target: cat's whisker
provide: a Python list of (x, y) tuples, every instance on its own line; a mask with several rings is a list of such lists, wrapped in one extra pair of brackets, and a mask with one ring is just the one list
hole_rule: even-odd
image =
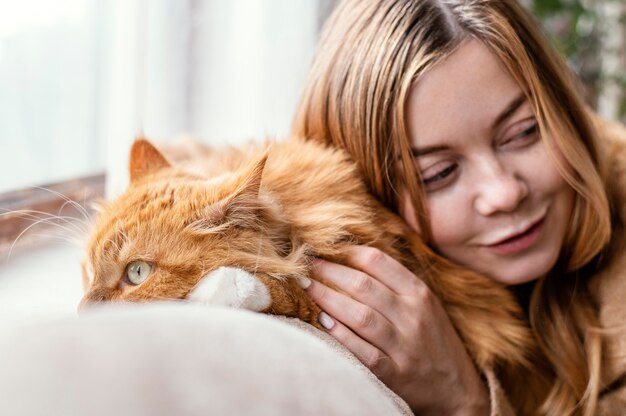
[[(71, 228), (63, 224), (56, 221), (57, 220), (63, 220), (63, 218), (56, 217), (52, 216), (48, 217), (40, 217), (33, 215), (23, 215), (22, 218), (32, 220), (36, 222), (40, 222), (43, 220), (49, 224), (49, 225), (53, 225), (59, 229), (60, 229), (71, 235), (75, 235), (84, 234), (83, 231), (77, 228)], [(71, 223), (67, 223), (71, 225)]]
[[(87, 233), (91, 225), (92, 219), (90, 216), (88, 211), (82, 205), (63, 194), (57, 191), (48, 188), (37, 186), (31, 186), (30, 189), (37, 189), (51, 193), (56, 196), (65, 201), (63, 205), (59, 209), (57, 216), (57, 218), (70, 220), (74, 223), (71, 225), (76, 226), (77, 221), (81, 226), (80, 233)], [(62, 216), (61, 213), (67, 204), (71, 206), (82, 216)], [(33, 210), (22, 210), (45, 215), (53, 215), (52, 213)], [(17, 211), (10, 211), (7, 213), (15, 212), (19, 212)]]
[(43, 187), (35, 186), (32, 188), (38, 189), (49, 192), (55, 195), (64, 200), (75, 208), (79, 212), (82, 214), (85, 220), (90, 221), (90, 217), (88, 212), (82, 205), (63, 194), (57, 191)]
[[(73, 245), (81, 247), (85, 245), (87, 235), (83, 233), (76, 232), (72, 232), (73, 230), (64, 229), (63, 227), (59, 226), (58, 228), (50, 230), (50, 234), (40, 234), (43, 236), (47, 236), (57, 238), (61, 238)], [(63, 231), (67, 231), (67, 233), (60, 233)]]
[(120, 251), (120, 247), (119, 247), (118, 243), (111, 239), (106, 239), (102, 242), (104, 243), (108, 243), (107, 242), (111, 244), (114, 248), (116, 252), (118, 252)]
[[(0, 217), (12, 215), (20, 218), (37, 221), (42, 219), (59, 220), (67, 225), (63, 225), (56, 222), (51, 222), (54, 226), (60, 227), (67, 231), (72, 233), (76, 232), (82, 234), (86, 234), (87, 230), (78, 226), (84, 224), (75, 222), (80, 220), (74, 217), (66, 216), (54, 215), (50, 213), (36, 210), (19, 210), (15, 211), (9, 211), (0, 214)], [(73, 229), (67, 227), (72, 225)]]
[(58, 228), (66, 232), (73, 234), (83, 232), (76, 224), (71, 222), (68, 218), (64, 217), (56, 216), (52, 215), (46, 216), (39, 216), (31, 214), (23, 215), (22, 218), (31, 220), (36, 221), (28, 227), (41, 223), (45, 223), (49, 225), (53, 225)]
[[(40, 219), (31, 224), (30, 225), (20, 232), (13, 242), (9, 250), (7, 257), (7, 261), (9, 260), (12, 254), (13, 250), (15, 246), (22, 236), (32, 228), (40, 224), (44, 224), (49, 223), (55, 224), (53, 221), (58, 218), (54, 216), (50, 216), (52, 217), (42, 218)], [(60, 225), (57, 222), (56, 225)]]
[[(82, 225), (85, 231), (88, 229), (91, 223), (91, 218), (85, 217), (83, 213), (83, 218), (77, 217), (72, 217)], [(59, 208), (58, 215), (60, 216), (62, 211), (66, 205), (67, 205), (71, 202), (67, 201)]]
[[(6, 209), (4, 213), (0, 213), (0, 217), (3, 216), (8, 216), (12, 215), (16, 216), (25, 217), (29, 216), (33, 218), (52, 217), (74, 222), (81, 221), (80, 219), (72, 216), (68, 216), (56, 215), (49, 212), (42, 211), (29, 209), (23, 209), (21, 210), (7, 210)], [(37, 214), (41, 217), (36, 217)]]
[(31, 213), (30, 218), (35, 219), (39, 219), (46, 218), (55, 219), (61, 221), (64, 225), (57, 223), (54, 225), (61, 226), (67, 230), (72, 229), (79, 233), (86, 233), (87, 230), (81, 222), (79, 222), (80, 220), (74, 217), (48, 214), (44, 212), (38, 212), (39, 217)]
[(119, 229), (121, 238), (122, 240), (122, 244), (123, 246), (128, 244), (130, 241), (129, 237), (128, 236), (124, 227), (124, 224), (120, 222), (117, 223), (120, 225)]
[(120, 252), (123, 248), (128, 246), (130, 242), (130, 238), (128, 236), (124, 227), (124, 225), (120, 220), (116, 221), (115, 235), (115, 239), (118, 240), (119, 238), (119, 243), (116, 242), (117, 251)]
[(48, 242), (55, 242), (59, 243), (62, 242), (68, 244), (72, 246), (78, 246), (82, 245), (78, 241), (66, 236), (61, 235), (43, 234), (34, 234), (34, 236), (39, 237), (46, 238), (47, 243)]

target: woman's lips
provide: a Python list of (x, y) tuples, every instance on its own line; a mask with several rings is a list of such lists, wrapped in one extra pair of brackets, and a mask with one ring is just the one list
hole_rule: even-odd
[(486, 245), (485, 247), (489, 250), (497, 254), (513, 254), (521, 252), (529, 248), (535, 244), (540, 237), (543, 231), (544, 219), (542, 219), (530, 227), (527, 231), (492, 245)]

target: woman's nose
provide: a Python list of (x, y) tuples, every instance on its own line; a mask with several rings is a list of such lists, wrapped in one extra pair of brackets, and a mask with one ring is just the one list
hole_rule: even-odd
[(499, 212), (511, 212), (515, 210), (526, 197), (529, 193), (529, 189), (527, 183), (520, 177), (513, 173), (501, 168), (492, 169), (478, 181), (478, 192), (475, 199), (475, 207), (478, 213), (485, 216), (492, 215)]

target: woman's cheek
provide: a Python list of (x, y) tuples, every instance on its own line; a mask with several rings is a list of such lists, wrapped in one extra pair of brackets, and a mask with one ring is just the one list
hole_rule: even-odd
[[(455, 195), (447, 194), (434, 194), (427, 197), (427, 203), (428, 215), (433, 236), (434, 244), (439, 250), (445, 252), (445, 248), (456, 244), (460, 241), (464, 241), (468, 231), (469, 217), (467, 213), (468, 204), (464, 202), (460, 202), (460, 198), (454, 198)], [(419, 224), (416, 221), (415, 210), (406, 192), (403, 192), (402, 216), (409, 226), (418, 233), (420, 232)]]
[(428, 204), (430, 223), (434, 246), (444, 255), (450, 254), (451, 250), (467, 241), (470, 236), (468, 235), (471, 222), (471, 218), (467, 214), (467, 204), (463, 202), (433, 195), (428, 199)]
[(407, 191), (404, 188), (401, 192), (402, 203), (401, 206), (401, 216), (405, 221), (415, 232), (419, 234), (420, 230), (419, 225), (416, 220), (415, 210), (409, 196)]
[[(431, 221), (431, 228), (434, 246), (441, 251), (444, 248), (453, 245), (456, 239), (456, 234), (458, 234), (458, 229), (454, 226), (454, 222), (451, 216), (455, 216), (452, 212), (448, 211), (449, 215), (442, 215), (438, 213), (430, 215)], [(435, 212), (435, 210), (431, 210), (431, 212)]]

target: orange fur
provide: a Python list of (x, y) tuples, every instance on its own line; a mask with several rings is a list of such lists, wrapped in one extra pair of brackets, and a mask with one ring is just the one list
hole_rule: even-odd
[[(164, 156), (146, 140), (136, 140), (131, 152), (130, 170), (132, 181), (127, 192), (105, 207), (98, 218), (88, 246), (88, 260), (95, 272), (81, 304), (114, 300), (141, 301), (184, 298), (206, 273), (221, 266), (235, 266), (254, 274), (269, 287), (273, 304), (266, 312), (295, 316), (315, 325), (319, 310), (296, 284), (294, 278), (310, 274), (309, 265), (314, 256), (341, 263), (346, 247), (356, 244), (375, 246), (398, 260), (422, 279), (441, 300), (470, 353), (480, 368), (494, 367), (511, 371), (531, 368), (537, 350), (533, 338), (511, 293), (493, 280), (458, 267), (436, 254), (396, 216), (369, 195), (353, 164), (341, 151), (324, 147), (315, 143), (295, 139), (244, 149), (210, 151), (197, 144), (194, 152), (177, 152), (174, 158)], [(127, 264), (138, 259), (153, 264), (152, 275), (137, 287), (125, 283), (123, 277)]]

